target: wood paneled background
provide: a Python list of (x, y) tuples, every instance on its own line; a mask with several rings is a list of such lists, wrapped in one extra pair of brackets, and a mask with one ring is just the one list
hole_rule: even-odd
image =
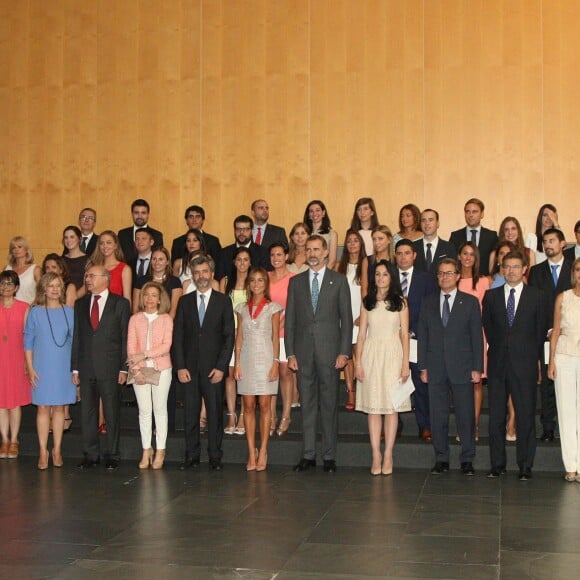
[(306, 203), (316, 197), (324, 200), (341, 239), (358, 196), (374, 196), (382, 222), (396, 227), (399, 206), (407, 202), (440, 210), (442, 235), (463, 224), (463, 202), (472, 195), (487, 203), (485, 224), (495, 228), (506, 214), (516, 214), (527, 232), (532, 229), (538, 207), (547, 200), (557, 205), (568, 238), (579, 213), (580, 169), (580, 0), (0, 0), (0, 246), (6, 247), (12, 234), (27, 235), (39, 256), (60, 246), (61, 228), (76, 221), (79, 209), (87, 205), (98, 209), (97, 231), (130, 225), (130, 201), (144, 196), (152, 205), (151, 225), (163, 230), (168, 242), (184, 230), (184, 207), (199, 202), (207, 211), (206, 227), (228, 243), (232, 238), (231, 218), (247, 211), (253, 198), (264, 197), (270, 202), (272, 221), (288, 227), (301, 219)]

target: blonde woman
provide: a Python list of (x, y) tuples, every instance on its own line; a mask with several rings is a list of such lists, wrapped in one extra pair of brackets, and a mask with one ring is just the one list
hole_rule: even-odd
[(10, 240), (9, 246), (8, 263), (4, 270), (11, 270), (17, 273), (19, 278), (20, 284), (15, 298), (30, 304), (34, 301), (36, 293), (36, 285), (42, 274), (40, 266), (34, 264), (34, 257), (28, 241), (23, 236), (16, 236)]

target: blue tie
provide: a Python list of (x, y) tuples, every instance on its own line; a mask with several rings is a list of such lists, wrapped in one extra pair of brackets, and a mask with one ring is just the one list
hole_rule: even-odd
[(314, 277), (312, 282), (311, 293), (311, 300), (314, 313), (316, 311), (319, 294), (319, 291), (318, 272), (314, 272)]
[(515, 318), (515, 288), (510, 289), (510, 294), (508, 298), (506, 307), (508, 323), (510, 327), (512, 326)]
[(446, 327), (448, 323), (450, 316), (450, 307), (449, 302), (450, 294), (445, 294), (444, 297), (445, 300), (443, 305), (442, 312), (442, 323), (444, 327)]
[(205, 298), (204, 294), (200, 294), (200, 303), (198, 311), (199, 321), (201, 327), (203, 323), (206, 311), (205, 302)]
[(558, 280), (558, 271), (559, 265), (551, 265), (552, 276), (555, 288), (557, 286)]

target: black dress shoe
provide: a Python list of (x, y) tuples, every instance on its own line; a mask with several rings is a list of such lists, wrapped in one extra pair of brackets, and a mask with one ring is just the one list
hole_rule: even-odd
[(293, 471), (300, 472), (316, 466), (316, 460), (314, 459), (310, 459), (302, 458), (298, 464), (293, 467)]
[(333, 473), (337, 471), (336, 462), (333, 460), (324, 460), (323, 465), (323, 471), (329, 473)]
[(519, 481), (527, 481), (531, 479), (532, 477), (532, 473), (530, 468), (523, 468), (521, 469), (520, 470), (519, 475), (518, 477)]
[(106, 470), (111, 471), (116, 470), (119, 466), (119, 461), (114, 459), (108, 459), (105, 463), (105, 468)]
[(219, 471), (223, 469), (223, 467), (222, 463), (220, 459), (210, 459), (209, 463), (210, 467), (214, 470)]
[(199, 467), (200, 463), (200, 459), (193, 459), (187, 458), (179, 465), (179, 469), (182, 471), (187, 470), (185, 469), (195, 468)]
[(85, 457), (85, 459), (80, 463), (76, 466), (81, 470), (84, 470), (93, 468), (97, 466), (100, 463), (98, 459), (94, 460), (89, 459)]
[(449, 470), (449, 463), (447, 462), (436, 462), (430, 473), (433, 474), (438, 474), (447, 473)]
[(553, 442), (554, 440), (554, 431), (552, 430), (544, 430), (541, 437), (541, 441), (546, 442)]
[(501, 468), (492, 468), (487, 474), (487, 478), (498, 478), (502, 475), (506, 473), (506, 469), (503, 467), (499, 467)]
[(475, 472), (473, 467), (472, 462), (464, 462), (462, 463), (461, 464), (461, 471), (463, 475), (470, 476), (474, 476)]

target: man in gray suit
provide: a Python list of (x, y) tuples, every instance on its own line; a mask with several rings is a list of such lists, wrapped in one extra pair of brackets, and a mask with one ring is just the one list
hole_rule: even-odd
[(483, 369), (483, 342), (482, 323), (479, 302), (474, 296), (458, 291), (457, 286), (460, 276), (456, 260), (444, 257), (437, 267), (437, 276), (440, 292), (426, 296), (422, 302), (418, 325), (418, 365), (422, 381), (428, 383), (432, 437), (437, 462), (430, 473), (439, 474), (449, 471), (449, 389), (452, 393), (458, 431), (461, 441), (461, 470), (464, 475), (475, 475), (472, 463), (475, 455), (474, 383), (480, 382)]
[(289, 285), (285, 325), (285, 345), (289, 368), (298, 373), (298, 382), (300, 393), (303, 422), (303, 451), (301, 460), (293, 469), (300, 472), (316, 465), (316, 442), (318, 409), (320, 405), (324, 472), (336, 472), (336, 460), (339, 372), (346, 364), (351, 353), (352, 331), (353, 324), (349, 289), (346, 277), (326, 268), (329, 251), (325, 239), (313, 234), (306, 243), (306, 253), (309, 270), (292, 278)]

